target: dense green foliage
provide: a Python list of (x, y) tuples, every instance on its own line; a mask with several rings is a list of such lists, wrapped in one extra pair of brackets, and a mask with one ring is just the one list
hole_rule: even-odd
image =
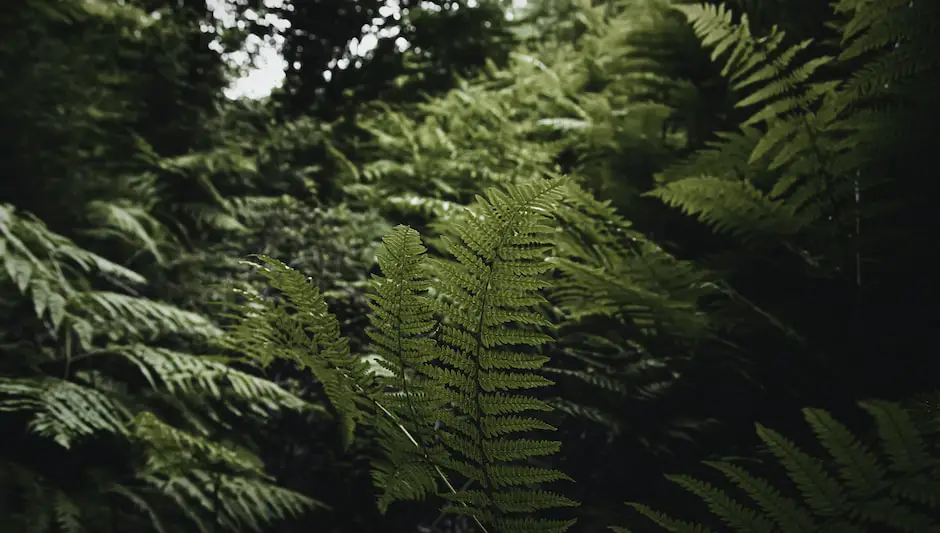
[[(341, 2), (22, 0), (0, 6), (0, 427), (0, 533), (389, 531), (785, 531), (940, 531), (939, 383), (928, 362), (933, 335), (932, 194), (940, 77), (936, 33), (940, 12), (935, 2), (883, 0), (697, 3), (677, 0), (542, 0), (512, 7), (503, 2)], [(240, 68), (229, 61), (266, 39), (279, 45), (288, 65), (284, 85), (262, 100), (228, 100), (222, 91)]]

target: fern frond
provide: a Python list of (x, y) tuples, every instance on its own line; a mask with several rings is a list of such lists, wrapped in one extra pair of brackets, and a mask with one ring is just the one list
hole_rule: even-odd
[(298, 516), (314, 507), (325, 507), (325, 505), (293, 491), (253, 478), (223, 474), (201, 470), (190, 470), (184, 474), (174, 474), (166, 476), (155, 474), (142, 476), (141, 480), (175, 503), (186, 514), (201, 533), (211, 533), (214, 528), (208, 524), (217, 524), (230, 531), (250, 530), (261, 533), (272, 522)]
[[(501, 391), (524, 390), (552, 383), (534, 372), (548, 359), (523, 347), (536, 348), (552, 339), (529, 328), (550, 325), (541, 314), (529, 310), (544, 299), (536, 292), (548, 285), (540, 276), (551, 268), (544, 258), (551, 246), (552, 228), (542, 222), (553, 210), (564, 189), (563, 179), (507, 187), (506, 194), (491, 188), (456, 231), (456, 237), (444, 239), (456, 261), (436, 262), (445, 320), (440, 329), (438, 358), (442, 364), (431, 377), (444, 386), (443, 391), (455, 411), (444, 419), (445, 429), (440, 432), (443, 445), (450, 453), (446, 466), (478, 484), (480, 491), (461, 490), (447, 498), (465, 505), (448, 507), (449, 512), (468, 514), (500, 531), (564, 530), (574, 522), (552, 522), (525, 514), (541, 508), (575, 504), (569, 500), (556, 498), (525, 487), (568, 478), (559, 471), (517, 463), (533, 456), (552, 454), (560, 447), (558, 442), (507, 438), (508, 434), (537, 428), (530, 421), (506, 418), (507, 411), (521, 412), (534, 408), (545, 409), (538, 400), (516, 394), (504, 395)], [(518, 501), (513, 506), (499, 498), (508, 489)]]
[(726, 461), (707, 462), (705, 463), (724, 474), (726, 478), (747, 493), (749, 497), (757, 503), (764, 512), (780, 529), (784, 533), (796, 533), (813, 531), (816, 526), (810, 511), (800, 503), (783, 495), (769, 483), (765, 480), (751, 475), (745, 469)]
[(732, 234), (745, 239), (759, 238), (771, 235), (796, 235), (806, 227), (813, 219), (798, 212), (791, 206), (768, 197), (746, 181), (730, 181), (706, 177), (676, 181), (648, 193), (670, 205), (682, 209), (685, 213), (695, 216), (718, 231)]
[(789, 476), (795, 483), (803, 495), (805, 501), (814, 511), (822, 516), (833, 516), (846, 512), (848, 499), (843, 488), (829, 473), (822, 462), (800, 450), (796, 445), (776, 432), (758, 424), (757, 429), (758, 436), (767, 444), (770, 450), (786, 469)]
[[(100, 291), (79, 294), (69, 303), (76, 307), (76, 311), (88, 317), (97, 328), (106, 331), (112, 341), (128, 338), (140, 338), (151, 339), (171, 333), (185, 334), (204, 339), (214, 339), (222, 336), (222, 331), (218, 328), (205, 316), (164, 303), (148, 299), (113, 292)], [(108, 328), (100, 327), (108, 323)]]
[[(922, 441), (926, 433), (912, 422), (910, 411), (895, 403), (883, 401), (868, 401), (859, 404), (874, 417), (891, 468), (874, 452), (828, 413), (818, 409), (804, 409), (804, 416), (829, 454), (827, 460), (813, 457), (779, 434), (758, 424), (757, 432), (783, 467), (802, 497), (802, 502), (787, 496), (768, 482), (727, 461), (707, 462), (759, 505), (760, 512), (740, 506), (726, 490), (686, 476), (667, 476), (708, 503), (711, 512), (739, 532), (779, 531), (786, 533), (841, 531), (859, 533), (872, 530), (905, 532), (940, 531), (940, 524), (932, 507), (937, 505), (936, 493), (940, 486), (929, 477), (935, 476), (940, 459), (927, 453)], [(675, 520), (637, 504), (630, 504), (667, 531), (697, 531), (696, 526)], [(838, 478), (829, 474), (832, 469), (838, 470)]]
[(57, 525), (62, 533), (80, 533), (86, 530), (82, 525), (82, 515), (81, 510), (71, 499), (61, 492), (57, 492), (53, 500), (53, 513), (55, 516)]
[(107, 351), (120, 356), (133, 363), (154, 389), (163, 390), (172, 394), (208, 395), (215, 398), (237, 398), (249, 404), (254, 412), (261, 415), (268, 413), (260, 407), (273, 411), (283, 408), (297, 410), (309, 410), (313, 407), (273, 382), (243, 372), (222, 363), (207, 358), (141, 344), (108, 346)]
[(754, 164), (757, 158), (750, 158), (764, 134), (758, 129), (753, 127), (742, 127), (738, 132), (718, 132), (719, 141), (712, 141), (706, 144), (706, 148), (696, 151), (691, 155), (671, 165), (656, 175), (656, 184), (665, 185), (688, 177), (709, 176), (725, 180), (742, 179), (754, 179), (762, 168)]
[(227, 447), (203, 437), (181, 430), (166, 423), (150, 411), (143, 411), (136, 416), (132, 423), (134, 438), (146, 444), (147, 456), (144, 471), (152, 473), (167, 473), (174, 472), (183, 473), (192, 468), (212, 466), (246, 474), (253, 474), (261, 477), (265, 477), (261, 460), (246, 450)]
[(377, 399), (384, 408), (396, 415), (395, 419), (382, 419), (378, 424), (387, 458), (376, 463), (373, 475), (376, 486), (384, 491), (379, 500), (380, 511), (384, 512), (390, 503), (397, 500), (419, 500), (436, 491), (440, 475), (441, 449), (433, 440), (433, 427), (440, 419), (439, 412), (446, 404), (439, 387), (435, 387), (427, 377), (434, 374), (430, 364), (436, 357), (435, 343), (428, 335), (435, 326), (433, 301), (426, 295), (429, 282), (424, 253), (425, 249), (417, 232), (405, 226), (397, 226), (385, 238), (377, 256), (382, 275), (373, 277), (373, 290), (369, 295), (372, 313), (370, 317), (371, 326), (367, 332), (389, 376), (379, 379), (386, 389)]
[[(100, 273), (136, 285), (145, 283), (146, 279), (138, 273), (82, 248), (66, 237), (52, 232), (39, 220), (29, 214), (21, 215), (16, 213), (15, 208), (8, 204), (0, 204), (0, 251), (8, 249), (14, 251), (30, 263), (34, 269), (48, 271), (48, 267), (41, 259), (58, 260), (64, 258), (72, 261), (87, 273)], [(2, 254), (6, 260), (8, 254)]]
[[(695, 5), (679, 7), (704, 45), (714, 48), (713, 59), (725, 57), (723, 73), (731, 83), (733, 90), (745, 92), (735, 105), (739, 107), (753, 107), (754, 111), (741, 124), (742, 131), (719, 143), (719, 149), (700, 151), (677, 169), (685, 172), (677, 178), (696, 179), (703, 174), (745, 184), (721, 185), (733, 199), (743, 195), (735, 189), (745, 189), (753, 205), (747, 212), (734, 212), (717, 205), (687, 205), (685, 197), (673, 197), (670, 204), (712, 220), (711, 225), (720, 231), (718, 219), (728, 226), (725, 230), (735, 233), (734, 228), (764, 227), (772, 234), (787, 236), (806, 233), (814, 228), (808, 223), (833, 215), (841, 203), (853, 197), (838, 177), (847, 173), (837, 171), (848, 162), (857, 160), (856, 154), (848, 154), (854, 147), (840, 146), (840, 136), (834, 132), (844, 127), (840, 109), (847, 107), (841, 80), (819, 79), (821, 70), (836, 59), (826, 55), (802, 59), (813, 43), (810, 39), (785, 47), (785, 33), (774, 26), (765, 38), (752, 35), (746, 15), (736, 23), (726, 6)], [(716, 158), (723, 162), (719, 173), (710, 173), (703, 165)], [(740, 157), (740, 149), (751, 145), (747, 157)], [(676, 169), (666, 174), (676, 177)], [(652, 195), (663, 194), (662, 187)]]
[(903, 473), (914, 473), (936, 465), (936, 460), (930, 458), (920, 431), (916, 426), (910, 412), (896, 404), (884, 401), (867, 401), (860, 404), (876, 421), (878, 432), (883, 444), (885, 452), (890, 459), (892, 470)]
[(143, 207), (127, 202), (109, 202), (97, 200), (89, 203), (86, 208), (89, 214), (89, 220), (95, 229), (88, 232), (93, 235), (102, 235), (115, 234), (121, 239), (144, 248), (154, 257), (158, 264), (162, 264), (164, 260), (157, 238), (165, 229), (161, 223)]
[(38, 435), (49, 438), (68, 449), (74, 440), (101, 432), (123, 435), (128, 434), (127, 425), (131, 418), (129, 411), (106, 395), (92, 388), (79, 384), (50, 377), (38, 378), (13, 378), (0, 376), (0, 412), (29, 412), (34, 414), (29, 424), (30, 430)]
[(818, 409), (804, 409), (804, 417), (813, 429), (820, 442), (829, 452), (835, 462), (840, 468), (840, 473), (847, 487), (860, 497), (869, 497), (884, 488), (884, 480), (886, 473), (877, 457), (844, 426), (834, 419), (828, 412)]
[(666, 531), (673, 533), (716, 533), (715, 531), (702, 525), (675, 519), (661, 512), (655, 510), (645, 505), (634, 503), (628, 503), (629, 506), (658, 525)]
[[(914, 2), (899, 0), (886, 0), (882, 2), (869, 2), (854, 6), (854, 12), (843, 29), (842, 41), (843, 49), (840, 59), (845, 60), (855, 58), (867, 53), (900, 43), (916, 43), (925, 39), (931, 39), (937, 28), (936, 17), (938, 13), (937, 6), (930, 2)], [(840, 6), (837, 10), (844, 12), (848, 11), (847, 6)]]
[(347, 339), (340, 334), (338, 321), (330, 311), (322, 295), (303, 274), (272, 258), (260, 255), (254, 265), (271, 286), (282, 294), (282, 301), (276, 302), (248, 293), (243, 294), (249, 301), (248, 310), (235, 318), (235, 323), (221, 342), (224, 346), (248, 356), (248, 363), (266, 365), (276, 359), (291, 361), (303, 369), (310, 370), (322, 384), (327, 397), (340, 416), (343, 428), (343, 439), (347, 446), (351, 443), (356, 424), (364, 421), (365, 415), (361, 405), (374, 388), (374, 377), (369, 371), (367, 362), (350, 354)]
[(665, 476), (670, 480), (697, 496), (707, 503), (711, 512), (734, 529), (740, 531), (771, 531), (775, 528), (772, 522), (760, 514), (740, 504), (726, 493), (708, 483), (686, 476)]

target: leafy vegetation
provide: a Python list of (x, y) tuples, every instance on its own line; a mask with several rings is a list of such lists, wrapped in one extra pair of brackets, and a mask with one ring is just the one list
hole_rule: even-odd
[[(933, 342), (932, 201), (938, 73), (935, 2), (883, 0), (696, 3), (680, 0), (541, 0), (511, 7), (500, 2), (344, 2), (28, 0), (0, 7), (0, 174), (0, 505), (0, 530), (42, 533), (370, 531), (380, 532), (723, 531), (938, 531), (937, 383), (924, 348)], [(224, 96), (264, 41), (277, 45), (288, 63), (284, 85), (259, 100)]]

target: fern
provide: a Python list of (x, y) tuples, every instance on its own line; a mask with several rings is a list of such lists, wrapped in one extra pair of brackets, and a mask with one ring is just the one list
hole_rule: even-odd
[[(884, 201), (860, 202), (859, 198), (883, 196), (890, 181), (870, 170), (911, 139), (904, 131), (915, 117), (910, 112), (936, 84), (937, 60), (928, 50), (937, 9), (933, 2), (877, 2), (841, 1), (835, 11), (850, 16), (842, 26), (842, 53), (837, 57), (825, 55), (806, 56), (816, 48), (810, 40), (788, 45), (785, 33), (775, 27), (764, 37), (753, 36), (746, 14), (736, 23), (727, 7), (702, 4), (676, 7), (687, 16), (702, 44), (712, 49), (712, 59), (723, 62), (723, 71), (733, 90), (742, 93), (735, 106), (752, 109), (738, 133), (722, 134), (722, 140), (663, 173), (660, 180), (667, 183), (650, 194), (693, 215), (717, 230), (748, 238), (767, 237), (802, 238), (804, 246), (819, 246), (819, 240), (848, 233), (860, 248), (859, 223), (873, 224), (871, 217), (887, 217), (899, 207)], [(853, 70), (844, 83), (826, 73), (828, 67)], [(828, 232), (820, 228), (828, 218), (839, 230)], [(700, 202), (702, 195), (722, 202)], [(860, 68), (849, 62), (864, 57)]]
[(247, 530), (262, 532), (268, 523), (304, 513), (313, 506), (323, 506), (295, 492), (272, 484), (260, 482), (256, 479), (191, 469), (184, 473), (169, 475), (150, 474), (143, 477), (142, 481), (172, 501), (185, 512), (201, 533), (211, 533), (214, 523), (230, 531), (242, 531)]
[(748, 182), (722, 180), (710, 177), (684, 179), (655, 190), (649, 195), (659, 198), (668, 205), (681, 208), (683, 212), (697, 217), (717, 231), (730, 233), (746, 240), (764, 237), (768, 235), (791, 236), (804, 230), (813, 219), (801, 215), (791, 206), (768, 197)]
[(445, 319), (441, 326), (439, 359), (444, 365), (435, 370), (434, 379), (445, 386), (444, 392), (454, 407), (453, 415), (445, 417), (442, 443), (452, 454), (446, 465), (480, 485), (480, 490), (461, 491), (450, 497), (456, 502), (467, 504), (472, 515), (501, 531), (565, 531), (573, 522), (513, 516), (517, 513), (573, 504), (570, 500), (550, 492), (521, 488), (525, 486), (567, 478), (558, 471), (513, 464), (530, 457), (557, 452), (557, 442), (506, 438), (507, 434), (543, 428), (544, 424), (532, 419), (506, 415), (544, 408), (534, 399), (503, 391), (523, 390), (551, 383), (544, 378), (530, 372), (544, 365), (546, 358), (512, 346), (539, 346), (550, 339), (543, 334), (519, 329), (509, 329), (508, 325), (550, 325), (540, 313), (529, 310), (541, 300), (536, 291), (546, 286), (537, 276), (551, 268), (543, 259), (552, 229), (542, 222), (564, 190), (562, 181), (549, 182), (507, 187), (507, 194), (491, 189), (486, 199), (478, 198), (478, 207), (464, 225), (456, 228), (457, 238), (445, 239), (457, 262), (439, 262), (434, 266), (439, 274), (440, 292), (448, 301), (443, 308)]
[(302, 369), (311, 371), (322, 384), (327, 397), (341, 418), (343, 429), (343, 440), (348, 446), (352, 441), (356, 425), (364, 420), (365, 415), (361, 406), (363, 394), (368, 395), (373, 389), (372, 379), (367, 370), (367, 363), (349, 353), (348, 340), (340, 334), (338, 321), (329, 311), (321, 293), (305, 276), (274, 259), (259, 255), (258, 272), (266, 278), (271, 286), (284, 294), (284, 301), (277, 303), (248, 292), (242, 294), (255, 308), (252, 312), (241, 315), (222, 344), (247, 356), (250, 364), (266, 366), (277, 359), (288, 359)]
[[(269, 363), (274, 358), (288, 360), (313, 371), (342, 419), (347, 440), (356, 424), (366, 422), (376, 426), (385, 457), (375, 462), (374, 482), (382, 492), (378, 502), (383, 512), (392, 501), (421, 499), (435, 492), (451, 502), (443, 510), (472, 517), (483, 528), (498, 531), (564, 531), (574, 522), (532, 516), (552, 507), (575, 505), (573, 501), (540, 486), (567, 476), (557, 471), (528, 464), (529, 459), (557, 452), (558, 442), (509, 436), (552, 428), (526, 412), (551, 409), (545, 402), (518, 392), (552, 383), (534, 372), (548, 359), (534, 351), (551, 338), (530, 328), (551, 325), (535, 308), (544, 301), (538, 292), (548, 284), (541, 276), (552, 268), (543, 256), (551, 247), (552, 228), (544, 223), (564, 190), (563, 180), (545, 180), (506, 188), (506, 193), (490, 189), (443, 240), (454, 260), (427, 260), (418, 233), (404, 226), (396, 227), (386, 238), (377, 258), (383, 275), (373, 279), (371, 335), (383, 373), (368, 373), (364, 358), (350, 354), (321, 298), (303, 275), (270, 258), (261, 258), (262, 273), (283, 296), (281, 304), (249, 294), (226, 343), (250, 358)], [(459, 490), (449, 479), (452, 475), (466, 480)]]
[(33, 415), (29, 428), (38, 435), (49, 438), (67, 449), (77, 438), (102, 432), (109, 433), (126, 434), (130, 415), (127, 409), (99, 391), (82, 385), (54, 378), (30, 379), (0, 377), (0, 412), (27, 412)]
[[(712, 48), (712, 59), (724, 61), (722, 73), (729, 81), (733, 90), (749, 92), (735, 103), (737, 107), (755, 108), (748, 119), (741, 122), (741, 133), (725, 134), (716, 147), (696, 154), (691, 160), (665, 172), (669, 183), (650, 194), (697, 217), (717, 230), (744, 237), (789, 236), (805, 233), (812, 223), (831, 211), (836, 185), (832, 174), (837, 156), (823, 134), (837, 117), (821, 100), (839, 87), (839, 81), (815, 81), (814, 77), (821, 68), (833, 61), (831, 56), (820, 56), (801, 62), (796, 59), (812, 47), (809, 40), (787, 46), (784, 32), (774, 27), (766, 37), (752, 35), (747, 15), (734, 24), (731, 11), (724, 6), (700, 5), (677, 6), (688, 18), (704, 46)], [(783, 174), (767, 191), (761, 190), (776, 170)], [(717, 169), (712, 161), (722, 162)]]
[[(23, 509), (2, 508), (0, 521), (31, 532), (98, 530), (112, 511), (106, 495), (114, 493), (129, 499), (142, 513), (142, 525), (165, 531), (162, 520), (167, 511), (166, 498), (187, 507), (180, 509), (205, 531), (213, 529), (209, 518), (228, 528), (253, 527), (315, 507), (318, 503), (273, 484), (264, 474), (258, 458), (240, 447), (236, 452), (217, 441), (226, 425), (220, 407), (238, 416), (266, 417), (280, 409), (308, 410), (313, 407), (273, 383), (232, 368), (223, 362), (148, 344), (175, 336), (205, 343), (218, 339), (221, 332), (207, 317), (161, 302), (120, 292), (91, 289), (105, 282), (129, 292), (147, 281), (137, 273), (82, 248), (30, 216), (0, 204), (0, 249), (3, 261), (0, 283), (26, 312), (16, 323), (29, 326), (35, 335), (9, 347), (0, 370), (0, 412), (6, 421), (22, 420), (32, 439), (48, 439), (61, 447), (62, 452), (79, 456), (66, 462), (84, 463), (100, 442), (122, 443), (131, 453), (118, 464), (125, 472), (98, 471), (93, 464), (65, 475), (87, 475), (90, 485), (80, 492), (31, 472), (29, 458), (21, 469), (5, 478), (1, 489), (25, 494)], [(222, 510), (214, 499), (192, 498), (192, 494), (220, 494), (223, 490), (235, 494)], [(127, 362), (138, 374), (110, 363)], [(175, 421), (172, 425), (156, 417), (158, 412)], [(137, 388), (139, 383), (150, 383), (150, 391)], [(198, 473), (212, 469), (211, 477)]]
[(119, 324), (107, 332), (111, 340), (118, 340), (126, 338), (136, 338), (153, 339), (171, 332), (190, 335), (198, 338), (211, 339), (219, 337), (222, 332), (209, 320), (203, 316), (163, 303), (113, 292), (98, 291), (79, 295), (70, 302), (92, 321), (97, 330), (104, 324), (112, 324), (121, 319)]
[[(572, 183), (557, 213), (560, 225), (553, 262), (559, 268), (548, 298), (560, 317), (556, 321), (558, 343), (547, 371), (559, 381), (561, 390), (577, 391), (577, 397), (551, 398), (550, 403), (576, 420), (588, 420), (606, 428), (608, 439), (620, 438), (632, 440), (655, 455), (675, 453), (676, 447), (698, 442), (700, 433), (717, 422), (708, 416), (680, 414), (667, 404), (689, 375), (712, 365), (706, 359), (723, 351), (710, 343), (717, 337), (717, 324), (703, 309), (703, 302), (723, 297), (713, 274), (688, 261), (678, 260), (635, 230), (608, 202), (597, 201), (587, 192)], [(648, 422), (620, 417), (624, 409), (657, 412)]]
[(164, 260), (163, 254), (160, 250), (161, 244), (157, 239), (165, 230), (162, 224), (147, 211), (144, 207), (127, 202), (115, 203), (117, 202), (93, 201), (88, 204), (89, 220), (97, 229), (86, 232), (98, 238), (105, 238), (112, 235), (128, 242), (132, 245), (141, 246), (147, 250), (159, 264), (163, 264)]
[[(780, 531), (787, 533), (822, 531), (890, 531), (915, 532), (940, 531), (940, 525), (933, 511), (940, 489), (936, 476), (940, 468), (940, 459), (935, 450), (929, 451), (924, 442), (936, 436), (937, 428), (921, 429), (913, 422), (911, 411), (894, 402), (870, 401), (859, 403), (874, 418), (882, 451), (878, 453), (823, 409), (803, 409), (804, 417), (829, 455), (825, 459), (810, 455), (776, 432), (758, 424), (758, 434), (796, 486), (799, 498), (787, 495), (767, 481), (728, 461), (707, 462), (754, 502), (744, 504), (727, 490), (687, 476), (666, 476), (707, 503), (712, 514), (728, 526), (727, 531)], [(668, 531), (700, 531), (704, 526), (684, 525), (639, 504), (630, 505)]]
[(373, 326), (367, 332), (388, 375), (379, 379), (383, 386), (380, 401), (393, 413), (402, 413), (401, 419), (381, 421), (378, 426), (388, 460), (377, 462), (374, 477), (376, 486), (384, 490), (378, 505), (384, 513), (391, 501), (424, 499), (429, 493), (437, 493), (441, 472), (434, 467), (440, 463), (442, 450), (432, 440), (433, 425), (438, 421), (440, 411), (446, 404), (439, 388), (432, 387), (429, 377), (433, 370), (429, 363), (435, 359), (435, 343), (428, 335), (435, 326), (432, 302), (425, 293), (429, 287), (427, 264), (424, 257), (425, 250), (416, 231), (399, 225), (385, 239), (377, 257), (383, 276), (374, 278), (374, 292), (369, 294)]

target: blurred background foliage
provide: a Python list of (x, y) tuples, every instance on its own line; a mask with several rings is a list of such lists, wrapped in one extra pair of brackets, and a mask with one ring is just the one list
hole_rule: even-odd
[[(751, 425), (759, 419), (799, 435), (801, 407), (812, 405), (852, 419), (855, 401), (872, 395), (899, 401), (937, 386), (926, 368), (933, 289), (927, 256), (930, 185), (910, 176), (893, 199), (910, 207), (904, 219), (870, 231), (896, 238), (897, 258), (879, 248), (862, 287), (846, 268), (822, 268), (844, 257), (843, 235), (816, 249), (772, 231), (745, 243), (646, 193), (694, 172), (679, 163), (711, 146), (714, 157), (694, 159), (713, 173), (727, 162), (729, 175), (769, 175), (747, 158), (755, 139), (733, 132), (749, 115), (682, 14), (668, 0), (531, 0), (524, 5), (497, 0), (317, 0), (6, 0), (0, 7), (0, 426), (0, 530), (13, 532), (224, 531), (471, 531), (469, 523), (440, 518), (435, 501), (378, 513), (369, 479), (367, 439), (345, 452), (318, 383), (287, 365), (261, 372), (229, 363), (216, 341), (227, 320), (220, 304), (240, 302), (234, 287), (264, 291), (240, 260), (256, 252), (279, 258), (310, 277), (326, 296), (355, 352), (368, 354), (364, 290), (381, 236), (400, 222), (433, 236), (484, 188), (552, 173), (576, 175), (584, 196), (566, 199), (559, 221), (556, 286), (549, 299), (558, 342), (550, 350), (551, 398), (564, 445), (557, 467), (578, 481), (568, 496), (583, 502), (577, 532), (625, 523), (625, 499), (681, 511), (685, 502), (661, 493), (664, 473), (695, 471), (700, 460), (721, 456), (761, 456)], [(734, 1), (728, 7), (747, 15), (756, 36), (782, 28), (787, 44), (813, 38), (812, 53), (829, 53), (839, 45), (832, 10), (824, 1)], [(283, 83), (264, 98), (227, 98), (226, 91), (263, 53), (265, 43), (278, 49), (286, 66)], [(886, 175), (927, 176), (930, 132), (907, 115), (908, 149), (903, 162), (886, 155), (876, 168)], [(927, 85), (936, 88), (935, 62), (918, 70)]]

